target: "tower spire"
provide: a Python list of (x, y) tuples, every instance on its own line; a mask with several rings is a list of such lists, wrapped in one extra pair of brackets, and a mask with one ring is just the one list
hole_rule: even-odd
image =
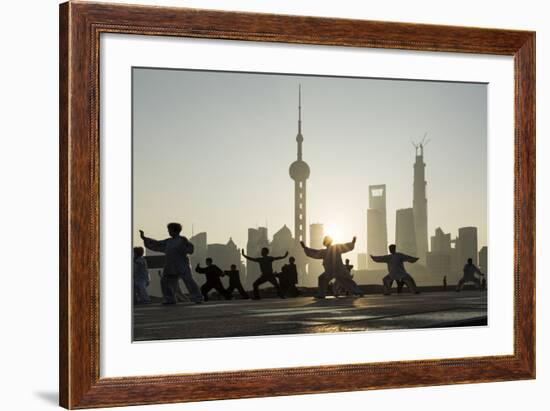
[(298, 128), (298, 134), (301, 135), (301, 84), (299, 84), (299, 100), (298, 105), (299, 111)]
[(298, 133), (296, 138), (297, 144), (297, 158), (300, 162), (302, 159), (302, 145), (303, 139), (302, 130), (301, 109), (301, 84), (299, 84), (299, 94), (298, 109), (299, 113), (298, 122)]

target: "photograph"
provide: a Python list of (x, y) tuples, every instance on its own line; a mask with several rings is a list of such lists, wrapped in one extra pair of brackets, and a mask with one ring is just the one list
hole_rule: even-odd
[(206, 70), (132, 66), (132, 250), (128, 250), (134, 266), (128, 284), (132, 292), (132, 341), (244, 337), (488, 326), (487, 298), (491, 275), (488, 263), (487, 193), (488, 189), (487, 118), (487, 83)]
[(2, 122), (2, 236), (3, 267), (2, 322), (2, 409), (12, 411), (97, 410), (252, 411), (370, 409), (387, 411), (546, 410), (550, 381), (550, 300), (542, 294), (550, 288), (545, 251), (550, 249), (550, 161), (544, 161), (550, 153), (550, 86), (550, 16), (546, 2), (457, 2), (392, 0), (383, 2), (292, 0), (29, 0), (3, 3)]

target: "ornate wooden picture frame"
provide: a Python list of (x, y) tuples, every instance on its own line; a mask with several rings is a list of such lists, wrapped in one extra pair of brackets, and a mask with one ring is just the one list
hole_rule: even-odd
[[(84, 408), (329, 392), (527, 379), (535, 378), (535, 32), (291, 16), (198, 10), (194, 9), (70, 2), (60, 5), (60, 385), (60, 405), (67, 408)], [(515, 77), (514, 270), (514, 355), (324, 366), (116, 378), (100, 378), (99, 291), (100, 197), (99, 186), (99, 63), (101, 33), (109, 33), (291, 43), (444, 52), (471, 53), (513, 56)]]

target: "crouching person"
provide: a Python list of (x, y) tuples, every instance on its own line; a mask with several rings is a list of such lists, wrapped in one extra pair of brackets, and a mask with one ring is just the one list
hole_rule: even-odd
[(206, 267), (202, 268), (198, 263), (195, 269), (196, 273), (206, 274), (206, 281), (201, 288), (201, 292), (205, 301), (209, 301), (208, 294), (212, 289), (214, 289), (227, 300), (231, 299), (231, 295), (225, 290), (222, 284), (220, 277), (224, 275), (223, 271), (216, 265), (213, 262), (212, 258), (206, 258)]

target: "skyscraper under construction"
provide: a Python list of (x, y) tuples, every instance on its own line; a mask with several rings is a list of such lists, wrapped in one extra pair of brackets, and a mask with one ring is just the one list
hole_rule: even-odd
[(413, 186), (413, 205), (414, 227), (416, 239), (416, 251), (420, 264), (426, 265), (426, 257), (428, 250), (427, 208), (425, 169), (426, 165), (423, 160), (424, 148), (427, 142), (424, 138), (421, 142), (415, 145), (414, 181)]

